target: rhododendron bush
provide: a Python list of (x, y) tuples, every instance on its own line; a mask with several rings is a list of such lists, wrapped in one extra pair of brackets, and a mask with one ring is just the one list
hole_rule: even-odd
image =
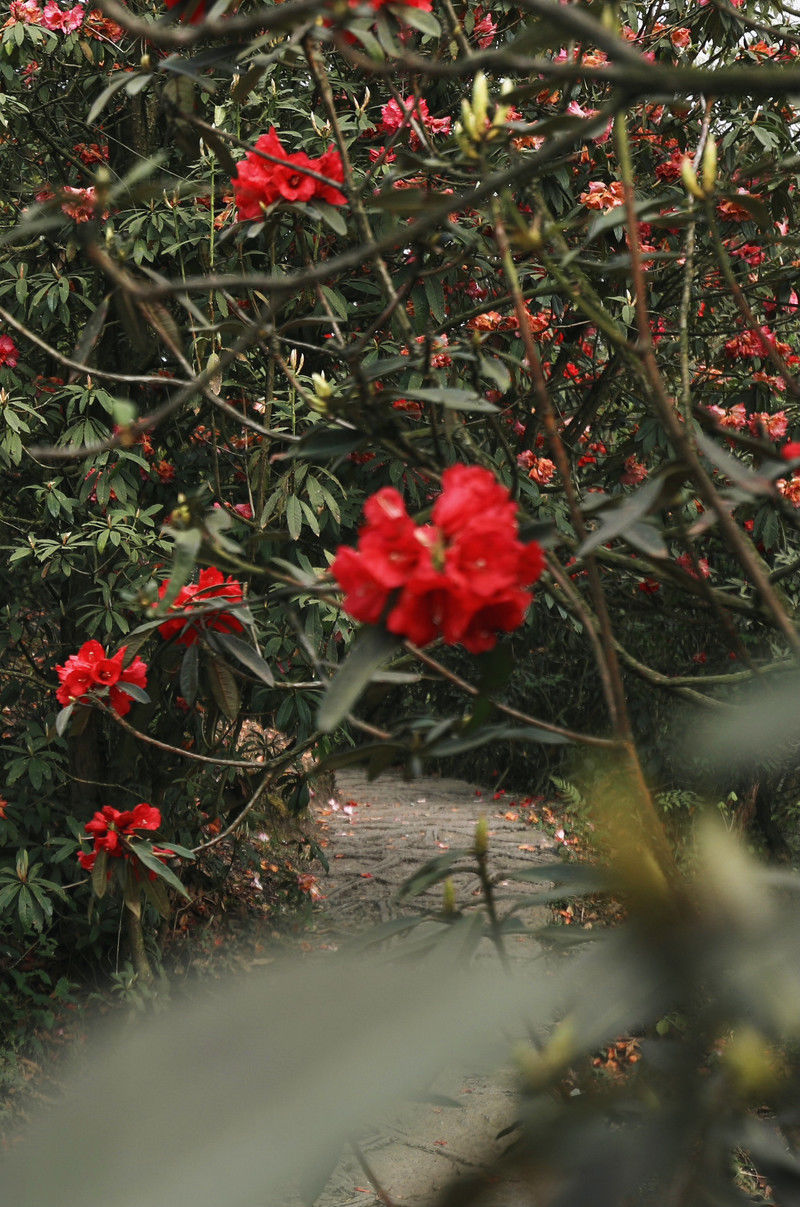
[[(98, 7), (14, 0), (0, 28), (0, 464), (3, 472), (0, 700), (4, 729), (0, 872), (15, 891), (0, 897), (0, 970), (39, 945), (71, 971), (78, 949), (110, 968), (123, 915), (140, 976), (156, 954), (155, 929), (174, 895), (226, 874), (226, 854), (259, 863), (247, 834), (269, 830), (270, 799), (300, 813), (309, 800), (308, 775), (347, 761), (413, 773), (439, 759), (534, 790), (563, 762), (587, 775), (620, 759), (630, 774), (626, 833), (646, 844), (662, 831), (651, 793), (687, 788), (739, 803), (734, 821), (784, 858), (797, 850), (793, 781), (774, 751), (768, 765), (713, 770), (711, 750), (689, 750), (677, 729), (693, 710), (721, 715), (749, 685), (789, 671), (800, 654), (797, 572), (800, 549), (800, 388), (796, 20), (767, 2), (592, 6), (548, 0), (254, 5), (104, 0)], [(38, 897), (15, 870), (37, 867)]]

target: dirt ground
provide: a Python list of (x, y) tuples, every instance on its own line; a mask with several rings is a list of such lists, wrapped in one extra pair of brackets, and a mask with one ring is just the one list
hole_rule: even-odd
[[(491, 790), (454, 779), (427, 777), (407, 782), (389, 773), (370, 783), (361, 771), (338, 772), (336, 792), (328, 799), (316, 798), (314, 809), (330, 867), (330, 876), (320, 878), (316, 931), (323, 944), (334, 947), (403, 915), (442, 910), (442, 884), (436, 885), (414, 900), (397, 898), (404, 881), (429, 860), (472, 845), (476, 823), (483, 814), (488, 822), (490, 870), (497, 877), (498, 912), (504, 914), (520, 891), (532, 891), (501, 873), (559, 862), (559, 839), (531, 821), (536, 814), (505, 795), (495, 799)], [(320, 1207), (365, 1207), (382, 1202), (385, 1207), (410, 1207), (433, 1202), (447, 1183), (471, 1181), (510, 1141), (497, 1135), (515, 1120), (517, 1109), (513, 1072), (508, 1068), (493, 1071), (445, 1068), (431, 1084), (431, 1101), (407, 1104), (365, 1136), (343, 1157), (320, 1199)], [(454, 874), (458, 908), (468, 910), (480, 902), (480, 882), (471, 857), (465, 855), (456, 866), (465, 869)], [(513, 1182), (487, 1187), (480, 1200), (501, 1207), (521, 1207), (530, 1200), (524, 1186)], [(535, 958), (541, 949), (532, 935), (510, 934), (505, 941), (509, 960)], [(529, 928), (548, 924), (552, 915), (544, 907), (529, 907), (516, 913)], [(476, 949), (475, 958), (498, 958), (487, 938)]]

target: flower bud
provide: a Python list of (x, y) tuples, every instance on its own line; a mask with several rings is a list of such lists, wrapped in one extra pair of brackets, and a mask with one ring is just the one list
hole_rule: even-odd
[(488, 824), (486, 816), (482, 815), (477, 821), (474, 834), (474, 853), (479, 858), (484, 857), (488, 851)]
[(681, 165), (681, 177), (684, 185), (688, 192), (694, 197), (700, 200), (705, 200), (706, 195), (699, 183), (691, 160), (688, 156), (684, 156)]
[(442, 912), (447, 916), (453, 917), (456, 913), (456, 896), (454, 883), (451, 877), (447, 877), (443, 886), (443, 901)]
[(333, 389), (323, 373), (312, 373), (311, 378), (315, 393), (320, 400), (326, 401), (333, 395)]
[(717, 175), (717, 145), (714, 136), (709, 134), (704, 151), (702, 165), (702, 182), (703, 188), (706, 194), (712, 194), (715, 187)]
[(472, 111), (478, 133), (482, 132), (487, 120), (489, 99), (488, 82), (484, 72), (478, 71), (473, 82), (472, 97)]
[(461, 103), (462, 121), (461, 125), (465, 134), (471, 139), (475, 139), (477, 135), (477, 129), (474, 112), (469, 102), (464, 98)]

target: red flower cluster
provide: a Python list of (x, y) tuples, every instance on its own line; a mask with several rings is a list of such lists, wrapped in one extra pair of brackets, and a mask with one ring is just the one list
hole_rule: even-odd
[[(328, 185), (308, 174), (309, 170), (320, 174), (337, 183), (343, 183), (344, 173), (341, 157), (331, 144), (325, 154), (317, 159), (311, 159), (303, 152), (287, 154), (280, 143), (275, 128), (271, 127), (269, 132), (259, 137), (254, 147), (237, 166), (237, 175), (231, 179), (240, 220), (262, 219), (264, 208), (281, 200), (306, 202), (315, 197), (334, 205), (346, 205), (346, 196), (332, 185)], [(277, 162), (264, 158), (259, 152), (272, 156)]]
[(355, 619), (375, 625), (389, 608), (385, 621), (387, 629), (422, 646), (441, 636), (446, 644), (462, 643), (473, 654), (494, 648), (499, 632), (510, 632), (521, 625), (533, 595), (523, 588), (539, 579), (545, 563), (538, 543), (524, 544), (519, 541), (515, 505), (508, 492), (487, 469), (455, 465), (442, 475), (443, 492), (433, 507), (432, 523), (421, 527), (413, 522), (398, 491), (387, 486), (369, 498), (365, 505), (366, 524), (361, 528), (358, 549), (341, 546), (330, 569), (345, 592), (344, 607)]
[[(181, 588), (172, 606), (176, 610), (186, 610), (194, 607), (203, 608), (219, 598), (234, 604), (242, 603), (243, 596), (241, 583), (229, 576), (227, 580), (217, 568), (210, 567), (200, 572), (198, 584), (189, 584)], [(179, 643), (188, 646), (195, 644), (204, 629), (212, 629), (224, 633), (238, 633), (243, 631), (243, 626), (236, 616), (220, 607), (191, 619), (185, 617), (167, 620), (157, 630), (166, 639), (177, 637)], [(169, 586), (169, 580), (165, 580), (159, 587), (159, 598), (163, 598)]]
[[(92, 852), (79, 851), (77, 858), (82, 868), (92, 872), (99, 852), (104, 851), (111, 857), (127, 857), (125, 840), (133, 836), (135, 830), (155, 831), (161, 825), (161, 814), (158, 809), (146, 803), (140, 803), (131, 811), (120, 811), (110, 806), (105, 806), (94, 814), (93, 818), (85, 826), (86, 832), (95, 839)], [(170, 851), (154, 849), (154, 853), (162, 855), (171, 855)]]
[(10, 368), (16, 367), (19, 355), (18, 350), (12, 338), (6, 334), (0, 337), (0, 365), (6, 365)]
[(55, 695), (61, 705), (67, 706), (90, 692), (108, 691), (110, 705), (120, 717), (126, 715), (131, 707), (131, 698), (119, 685), (130, 684), (143, 690), (147, 683), (147, 665), (137, 655), (128, 666), (122, 666), (127, 647), (123, 647), (111, 657), (107, 657), (104, 647), (97, 640), (91, 640), (83, 644), (78, 653), (70, 656), (63, 666), (55, 666), (61, 684)]

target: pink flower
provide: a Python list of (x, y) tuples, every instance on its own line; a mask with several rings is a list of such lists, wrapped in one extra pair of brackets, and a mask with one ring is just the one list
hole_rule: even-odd
[[(449, 117), (438, 119), (431, 116), (426, 102), (423, 97), (418, 100), (415, 96), (408, 96), (400, 104), (393, 98), (381, 110), (381, 124), (378, 128), (379, 133), (394, 135), (406, 123), (405, 127), (409, 132), (409, 146), (413, 151), (421, 148), (421, 140), (410, 124), (415, 122), (432, 135), (450, 135), (453, 120)], [(410, 121), (406, 120), (410, 115)]]
[(68, 10), (62, 10), (54, 0), (48, 0), (43, 11), (41, 21), (42, 26), (51, 31), (58, 31), (68, 34), (80, 28), (84, 21), (85, 13), (83, 5), (79, 4)]

